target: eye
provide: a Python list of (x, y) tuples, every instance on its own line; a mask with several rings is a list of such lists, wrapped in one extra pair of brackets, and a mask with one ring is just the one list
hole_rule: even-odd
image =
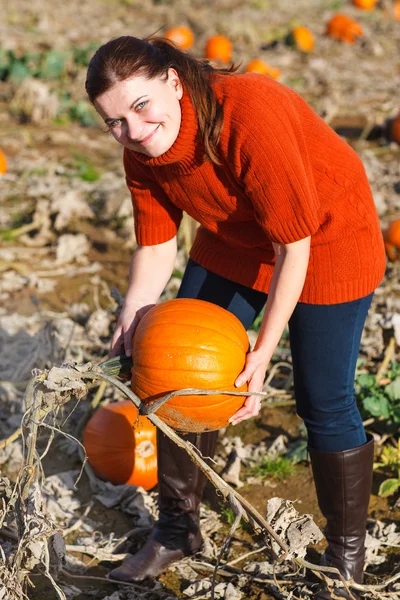
[(109, 128), (114, 128), (119, 125), (121, 124), (121, 119), (114, 119), (114, 120), (108, 123)]
[(140, 102), (136, 107), (136, 110), (141, 110), (147, 105), (148, 101), (144, 101)]

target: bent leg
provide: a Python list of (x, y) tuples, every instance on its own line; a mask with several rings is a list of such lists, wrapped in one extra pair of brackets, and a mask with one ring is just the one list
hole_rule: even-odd
[[(353, 302), (326, 306), (298, 305), (289, 323), (294, 375), (294, 384), (298, 414), (304, 419), (308, 433), (308, 443), (319, 506), (327, 521), (325, 532), (328, 546), (322, 558), (323, 565), (337, 568), (346, 580), (352, 579), (358, 583), (362, 582), (365, 548), (366, 522), (371, 488), (374, 447), (372, 438), (367, 439), (354, 395), (354, 376), (362, 331), (372, 295)], [(315, 596), (315, 600), (329, 600), (333, 597), (328, 590), (320, 589)], [(349, 593), (338, 589), (335, 593), (338, 598), (350, 598)]]
[(293, 365), (294, 384), (297, 410), (300, 417), (304, 420), (308, 433), (310, 447), (325, 452), (336, 452), (358, 447), (366, 442), (366, 436), (354, 394), (354, 376), (364, 322), (372, 299), (372, 295), (352, 302), (332, 305), (316, 305), (298, 304), (289, 322), (290, 341)]

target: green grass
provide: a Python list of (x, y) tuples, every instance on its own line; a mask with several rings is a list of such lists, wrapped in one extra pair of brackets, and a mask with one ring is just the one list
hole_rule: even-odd
[(76, 172), (77, 176), (84, 181), (92, 182), (98, 180), (101, 175), (96, 168), (87, 157), (86, 155), (77, 152), (73, 154), (72, 167)]
[(281, 481), (287, 479), (293, 475), (296, 471), (295, 467), (292, 462), (288, 459), (284, 457), (278, 457), (274, 459), (265, 459), (261, 464), (256, 466), (252, 470), (256, 475), (269, 477)]

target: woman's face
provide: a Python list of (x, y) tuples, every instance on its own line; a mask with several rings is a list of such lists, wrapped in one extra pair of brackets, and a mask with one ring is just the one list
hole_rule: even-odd
[(182, 97), (183, 91), (181, 82), (177, 73), (174, 69), (168, 69), (168, 79), (155, 78), (151, 79), (138, 75), (124, 81), (118, 82), (108, 91), (98, 97), (95, 102), (95, 107), (108, 126), (114, 138), (125, 147), (153, 158), (161, 156), (172, 146), (178, 136), (181, 120), (181, 110), (179, 101)]

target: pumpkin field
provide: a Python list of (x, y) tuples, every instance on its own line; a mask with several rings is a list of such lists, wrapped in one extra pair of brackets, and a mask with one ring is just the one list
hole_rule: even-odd
[[(255, 600), (312, 599), (319, 580), (330, 575), (317, 565), (326, 543), (322, 534), (324, 519), (317, 504), (304, 425), (296, 414), (288, 330), (284, 333), (268, 368), (260, 415), (231, 427), (222, 408), (239, 397), (219, 395), (211, 428), (220, 429), (215, 460), (206, 464), (188, 443), (184, 447), (209, 476), (200, 514), (204, 545), (199, 553), (174, 563), (160, 577), (140, 583), (120, 583), (107, 580), (107, 573), (142, 547), (157, 517), (156, 427), (180, 444), (176, 407), (180, 396), (160, 400), (156, 377), (148, 377), (149, 366), (164, 360), (151, 345), (156, 337), (189, 339), (192, 322), (180, 316), (180, 328), (164, 331), (157, 320), (178, 292), (197, 224), (185, 214), (178, 235), (178, 253), (173, 274), (149, 323), (138, 333), (149, 354), (128, 383), (132, 362), (127, 358), (108, 360), (110, 342), (128, 282), (130, 259), (136, 245), (131, 200), (123, 171), (122, 152), (85, 96), (87, 63), (101, 43), (122, 35), (167, 37), (182, 49), (217, 66), (237, 65), (239, 72), (256, 71), (295, 90), (361, 157), (371, 186), (385, 242), (387, 262), (385, 277), (375, 293), (362, 338), (355, 383), (356, 395), (366, 430), (375, 440), (374, 474), (367, 527), (365, 577), (358, 591), (362, 599), (400, 599), (400, 0), (146, 0), (70, 0), (57, 5), (47, 0), (14, 0), (3, 7), (0, 33), (0, 600), (153, 600), (198, 599)], [(248, 332), (236, 330), (230, 368), (235, 369), (257, 338), (261, 315)], [(200, 430), (208, 397), (194, 391), (187, 401), (190, 408), (183, 416), (195, 432)], [(137, 414), (142, 391), (157, 398), (146, 416)], [(220, 379), (216, 388), (232, 394), (233, 386)], [(194, 324), (200, 328), (207, 311), (202, 310)], [(220, 329), (237, 325), (221, 320)]]

